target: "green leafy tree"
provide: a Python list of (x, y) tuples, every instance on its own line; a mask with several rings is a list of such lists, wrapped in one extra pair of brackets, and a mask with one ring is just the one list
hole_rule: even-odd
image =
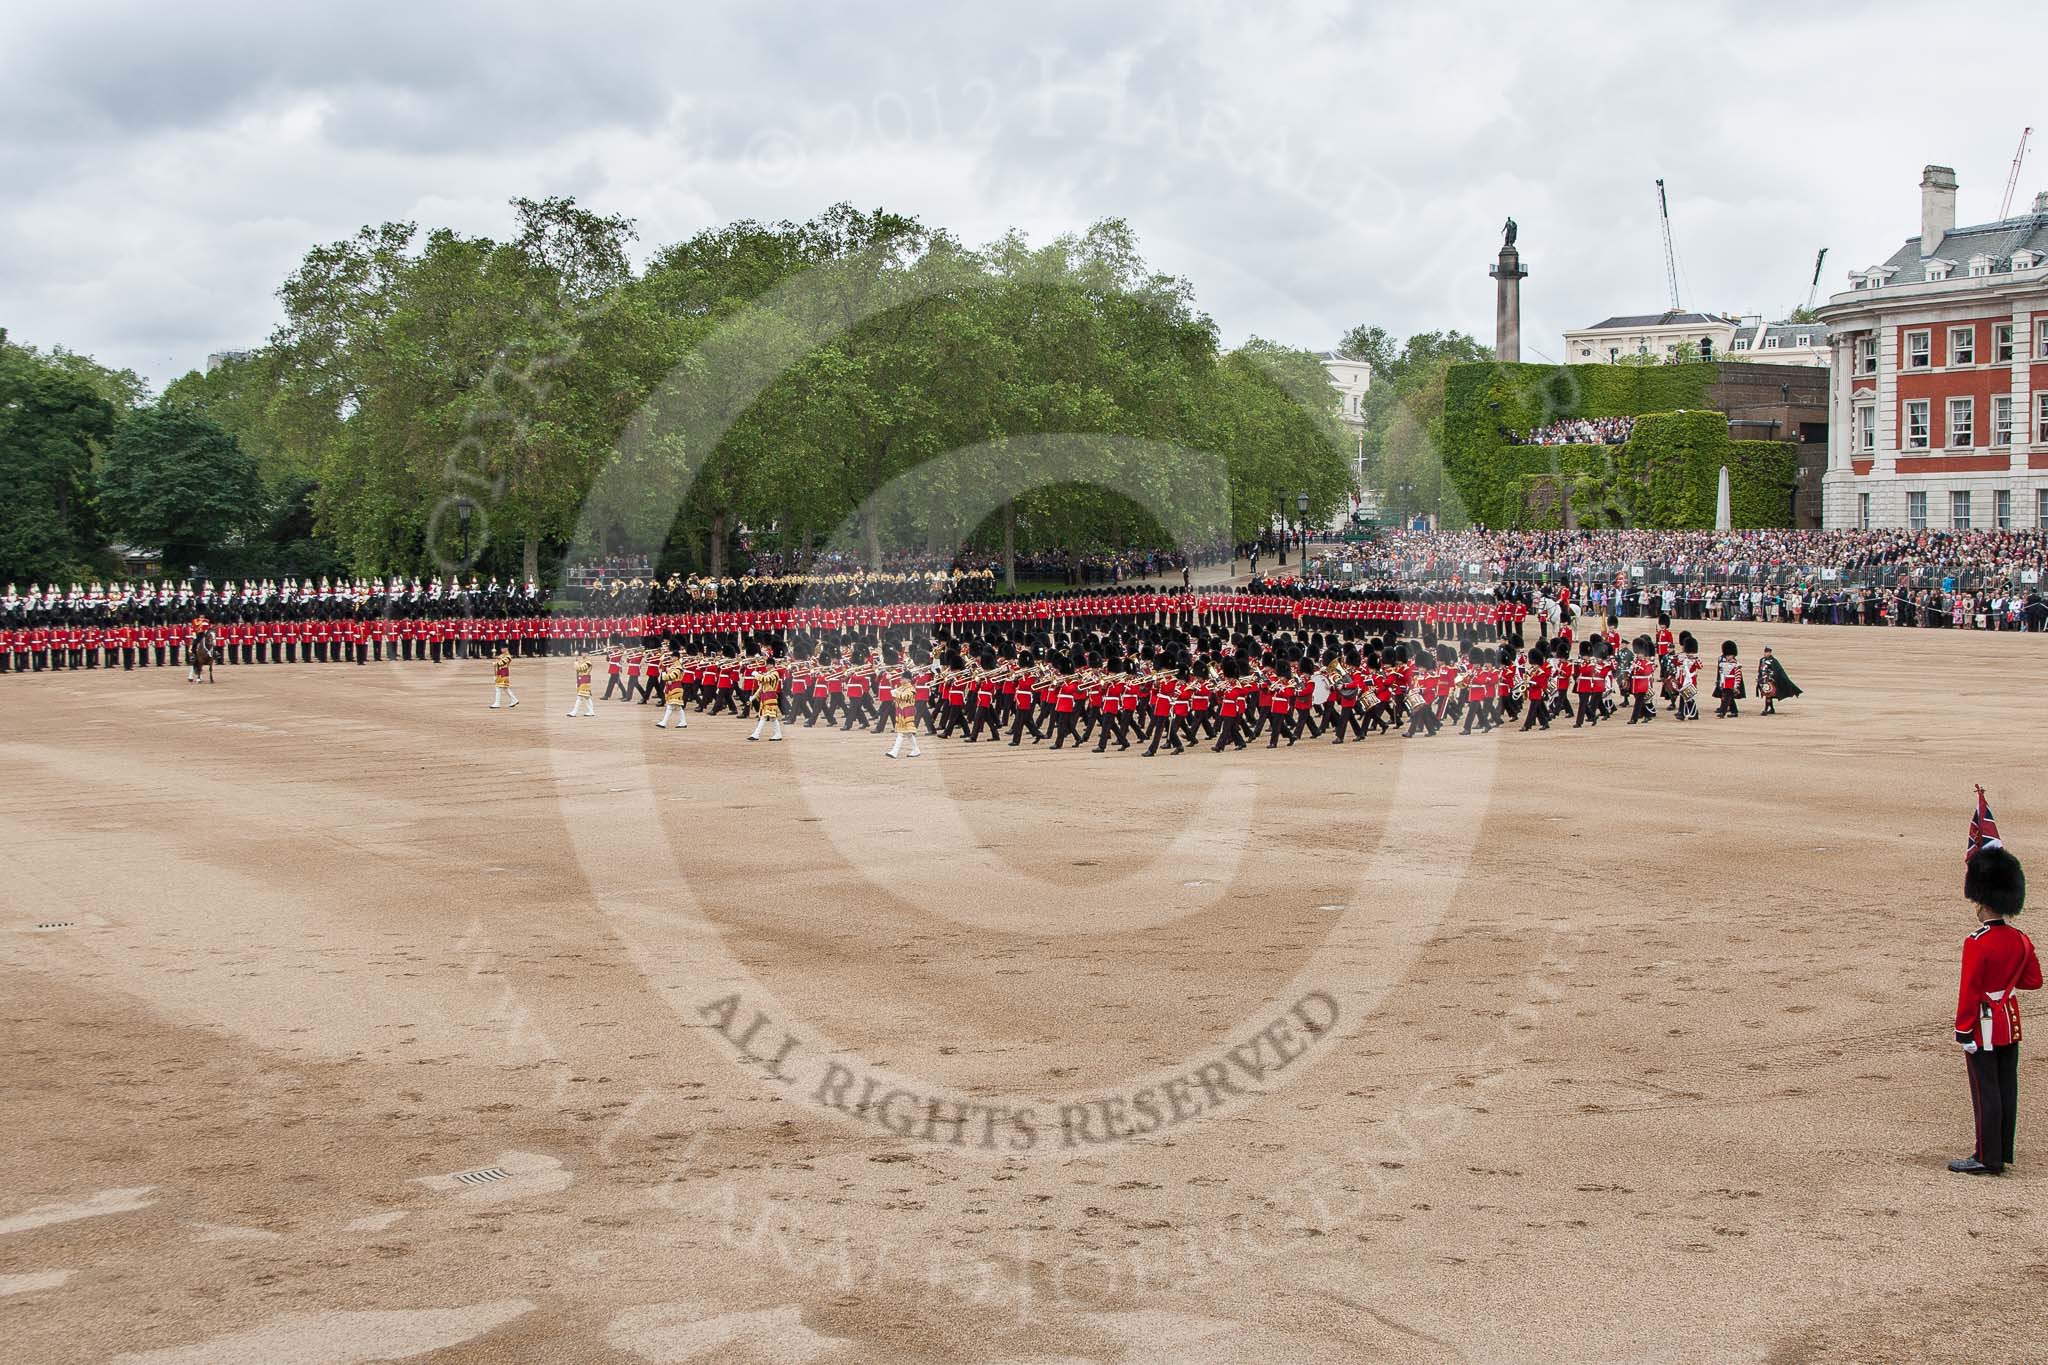
[(1396, 348), (1390, 335), (1378, 328), (1361, 326), (1346, 334), (1343, 350), (1356, 356), (1362, 350), (1378, 356), (1363, 406), (1363, 480), (1392, 517), (1403, 519), (1426, 512), (1455, 525), (1463, 517), (1443, 476), (1440, 421), (1446, 375), (1453, 364), (1489, 359), (1491, 351), (1467, 334), (1453, 330), (1413, 334)]
[(0, 579), (26, 583), (84, 576), (102, 555), (93, 499), (94, 465), (116, 425), (117, 407), (79, 367), (12, 344), (0, 333), (0, 485), (7, 493), (0, 501)]
[(160, 404), (133, 414), (122, 423), (108, 446), (99, 476), (98, 506), (111, 530), (138, 546), (161, 550), (165, 569), (174, 574), (207, 561), (215, 547), (238, 545), (249, 531), (260, 525), (267, 512), (256, 464), (225, 429), (197, 414)]

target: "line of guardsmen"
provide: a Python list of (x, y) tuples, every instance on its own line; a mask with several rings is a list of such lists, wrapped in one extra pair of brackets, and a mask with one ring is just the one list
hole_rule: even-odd
[(1325, 738), (1338, 745), (1388, 731), (1423, 737), (1462, 719), (1462, 733), (1484, 732), (1528, 714), (1527, 729), (1578, 709), (1576, 724), (1596, 723), (1633, 698), (1632, 723), (1649, 718), (1653, 686), (1675, 707), (1682, 703), (1671, 679), (1698, 677), (1691, 636), (1681, 636), (1685, 654), (1666, 660), (1645, 634), (1623, 649), (1614, 630), (1581, 644), (1574, 658), (1569, 641), (1546, 641), (1524, 652), (1518, 634), (1504, 641), (1400, 639), (1394, 633), (1327, 632), (1258, 626), (1226, 633), (1195, 623), (1126, 622), (1050, 634), (1003, 625), (891, 631), (887, 648), (835, 637), (799, 641), (786, 655), (787, 636), (615, 648), (605, 655), (605, 700), (664, 704), (663, 721), (685, 710), (748, 719), (770, 678), (781, 716), (795, 725), (886, 733), (897, 727), (900, 693), (915, 707), (909, 724), (932, 736), (1020, 745), (1026, 735), (1055, 749), (1143, 745), (1146, 757), (1206, 743), (1217, 750)]
[(1512, 600), (1479, 594), (1405, 594), (1394, 588), (1304, 590), (1291, 583), (1258, 581), (1242, 589), (1088, 588), (989, 600), (978, 579), (912, 575), (871, 579), (859, 574), (726, 583), (675, 579), (664, 585), (631, 584), (560, 613), (537, 587), (387, 581), (146, 585), (136, 588), (13, 591), (0, 598), (0, 669), (13, 671), (175, 662), (195, 617), (212, 621), (225, 664), (489, 658), (502, 650), (519, 656), (566, 655), (635, 640), (645, 649), (661, 638), (728, 641), (760, 635), (784, 641), (843, 635), (871, 644), (904, 625), (943, 630), (1035, 625), (1042, 629), (1131, 620), (1296, 628), (1391, 626), (1429, 642), (1453, 634), (1495, 639), (1520, 624), (1521, 606)]

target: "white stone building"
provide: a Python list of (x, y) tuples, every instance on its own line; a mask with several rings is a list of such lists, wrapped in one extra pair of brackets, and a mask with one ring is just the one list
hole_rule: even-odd
[(1702, 360), (1722, 360), (1735, 337), (1740, 320), (1732, 316), (1668, 310), (1663, 314), (1613, 316), (1589, 327), (1564, 333), (1566, 364), (1614, 364), (1646, 354), (1661, 362), (1673, 358), (1681, 346), (1689, 344)]
[(1716, 358), (1728, 361), (1744, 361), (1824, 367), (1830, 364), (1832, 353), (1830, 329), (1822, 323), (1764, 322), (1760, 315), (1746, 315), (1741, 319), (1725, 353)]
[(1377, 501), (1363, 486), (1363, 434), (1365, 423), (1363, 404), (1371, 385), (1372, 372), (1369, 362), (1334, 351), (1320, 351), (1315, 354), (1326, 370), (1337, 397), (1336, 415), (1350, 437), (1354, 480), (1360, 491), (1362, 509), (1371, 514)]

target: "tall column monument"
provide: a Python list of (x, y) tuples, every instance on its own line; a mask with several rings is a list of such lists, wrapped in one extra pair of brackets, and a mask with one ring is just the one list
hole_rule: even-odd
[(1516, 246), (1517, 226), (1511, 216), (1504, 225), (1502, 247), (1496, 264), (1488, 272), (1497, 282), (1495, 359), (1506, 362), (1520, 362), (1519, 286), (1529, 272), (1520, 263)]

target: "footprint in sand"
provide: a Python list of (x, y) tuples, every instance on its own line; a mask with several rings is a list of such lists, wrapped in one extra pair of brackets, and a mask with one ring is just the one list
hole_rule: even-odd
[(68, 1269), (0, 1275), (0, 1297), (33, 1292), (62, 1286), (76, 1272)]
[(0, 1236), (60, 1223), (145, 1209), (155, 1203), (155, 1199), (145, 1198), (156, 1187), (103, 1190), (78, 1203), (41, 1205), (23, 1212), (0, 1219)]
[(393, 1226), (408, 1216), (406, 1211), (394, 1211), (386, 1213), (371, 1215), (356, 1219), (345, 1225), (343, 1230), (347, 1232), (381, 1232)]
[(206, 1223), (195, 1223), (190, 1225), (195, 1231), (192, 1241), (196, 1243), (205, 1243), (239, 1241), (273, 1241), (282, 1239), (280, 1233), (263, 1229)]
[(453, 1194), (457, 1202), (470, 1205), (489, 1204), (528, 1196), (556, 1194), (567, 1188), (575, 1178), (558, 1159), (541, 1154), (504, 1151), (491, 1165), (467, 1171), (416, 1178), (414, 1182), (440, 1192)]
[[(1162, 1310), (1135, 1310), (1086, 1314), (1085, 1322), (1119, 1342), (1122, 1348), (1114, 1357), (1122, 1365), (1233, 1365), (1246, 1360), (1319, 1360), (1356, 1358), (1356, 1345), (1313, 1332)], [(1434, 1349), (1438, 1344), (1367, 1312), (1387, 1332), (1372, 1357), (1424, 1361), (1455, 1359), (1455, 1354)]]
[(622, 1312), (611, 1323), (606, 1334), (607, 1344), (659, 1365), (679, 1365), (683, 1362), (732, 1358), (743, 1349), (754, 1357), (801, 1365), (836, 1353), (849, 1344), (845, 1339), (822, 1335), (804, 1324), (799, 1306), (787, 1305), (771, 1309), (707, 1315), (696, 1305), (681, 1302), (647, 1305)]
[(116, 1357), (116, 1365), (308, 1365), (358, 1365), (363, 1362), (403, 1359), (459, 1345), (483, 1335), (535, 1308), (531, 1300), (507, 1299), (448, 1309), (338, 1311), (286, 1314), (259, 1326), (185, 1346), (162, 1348)]

